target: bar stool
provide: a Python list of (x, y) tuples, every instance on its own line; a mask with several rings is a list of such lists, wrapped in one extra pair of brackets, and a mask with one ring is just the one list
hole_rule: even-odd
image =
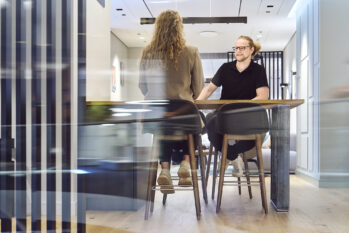
[[(250, 199), (252, 199), (253, 195), (252, 196), (251, 182), (250, 177), (251, 179), (249, 168), (249, 163), (254, 163), (256, 166), (259, 171), (259, 169), (258, 162), (256, 156), (257, 156), (256, 151), (256, 146), (251, 149), (239, 155), (241, 156), (244, 163), (244, 168), (246, 180), (246, 182)], [(212, 158), (212, 154), (214, 157), (214, 163), (212, 179), (212, 200), (214, 200), (215, 190), (216, 180), (217, 176), (218, 152), (219, 151), (215, 150), (213, 155), (213, 146), (211, 143), (210, 148), (208, 154), (208, 165), (209, 163), (210, 165)], [(242, 182), (240, 177), (237, 177), (238, 190), (239, 194), (240, 196), (241, 194), (241, 190)], [(206, 168), (206, 183), (207, 185), (209, 175), (210, 167), (209, 165)], [(262, 137), (262, 142), (265, 135), (265, 133)]]
[(225, 165), (227, 158), (228, 140), (255, 140), (256, 144), (257, 161), (259, 170), (259, 182), (261, 193), (262, 206), (266, 215), (268, 212), (264, 173), (262, 153), (261, 149), (262, 141), (262, 137), (269, 129), (268, 117), (265, 108), (256, 103), (230, 103), (222, 106), (218, 111), (216, 124), (218, 132), (223, 135), (222, 157), (221, 161), (220, 172), (217, 201), (216, 212), (220, 211), (223, 190), (225, 167)]
[[(156, 184), (158, 161), (156, 157), (156, 144), (161, 142), (162, 140), (177, 141), (187, 140), (189, 149), (190, 159), (191, 175), (192, 179), (196, 213), (197, 219), (199, 220), (201, 215), (201, 211), (196, 164), (194, 138), (193, 134), (200, 134), (202, 129), (201, 119), (197, 107), (192, 102), (185, 100), (167, 100), (158, 110), (162, 116), (158, 118), (157, 124), (152, 123), (144, 126), (146, 131), (154, 133), (152, 156), (150, 164), (145, 211), (145, 220), (148, 220), (149, 212), (153, 212), (154, 207), (155, 193), (159, 188)], [(202, 157), (200, 160), (201, 173), (201, 177), (203, 184), (203, 193), (205, 201), (207, 201), (206, 187), (204, 169), (204, 161)], [(179, 191), (184, 189), (175, 185), (173, 189)], [(166, 201), (167, 194), (163, 194), (163, 205)], [(202, 154), (199, 148), (199, 156), (202, 156)]]
[[(256, 151), (257, 149), (258, 148), (254, 147), (253, 148), (241, 154), (244, 163), (246, 180), (250, 199), (252, 199), (253, 196), (252, 193), (250, 177), (250, 173), (248, 163), (254, 163), (256, 166), (259, 173), (259, 164), (257, 158), (256, 159), (257, 155)], [(238, 178), (238, 187), (239, 195), (241, 195), (241, 180), (239, 176)], [(265, 136), (265, 134), (263, 134), (261, 139), (263, 143), (263, 140)]]

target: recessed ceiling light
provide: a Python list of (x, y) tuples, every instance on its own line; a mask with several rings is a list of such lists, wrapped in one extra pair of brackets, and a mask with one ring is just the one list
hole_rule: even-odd
[(266, 11), (266, 13), (270, 13), (270, 11)]
[(209, 38), (217, 36), (219, 34), (215, 31), (201, 31), (199, 34), (204, 37), (208, 37)]
[(275, 6), (271, 5), (267, 5), (267, 8), (273, 8)]
[(146, 39), (142, 36), (140, 36), (139, 39), (143, 40)]
[(120, 8), (116, 8), (116, 11), (122, 11), (124, 9)]
[(126, 14), (122, 14), (122, 16), (126, 16)]

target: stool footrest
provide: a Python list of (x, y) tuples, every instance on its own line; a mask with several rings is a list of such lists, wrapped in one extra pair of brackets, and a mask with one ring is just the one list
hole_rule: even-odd
[(225, 181), (224, 180), (223, 185), (228, 186), (228, 185), (231, 186), (256, 186), (261, 184), (261, 182), (259, 181), (250, 181), (249, 184), (245, 182), (239, 181), (241, 182), (237, 181)]
[[(193, 190), (193, 186), (191, 185), (180, 185), (182, 186), (174, 185), (161, 185), (162, 186), (161, 190), (166, 191), (174, 190), (177, 191), (191, 191)], [(156, 185), (157, 186), (154, 186), (153, 185), (152, 190), (156, 191), (155, 190), (159, 191), (160, 189), (160, 185)], [(169, 186), (169, 188), (167, 188), (165, 187)]]

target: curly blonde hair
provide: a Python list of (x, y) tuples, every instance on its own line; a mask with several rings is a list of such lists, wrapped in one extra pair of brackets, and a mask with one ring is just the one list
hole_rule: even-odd
[(178, 57), (182, 51), (185, 46), (185, 41), (183, 37), (183, 28), (182, 19), (177, 11), (170, 10), (166, 10), (161, 13), (156, 19), (155, 24), (155, 29), (152, 40), (149, 45), (147, 45), (143, 51), (142, 60), (162, 60), (167, 67), (171, 64), (175, 67), (177, 67)]

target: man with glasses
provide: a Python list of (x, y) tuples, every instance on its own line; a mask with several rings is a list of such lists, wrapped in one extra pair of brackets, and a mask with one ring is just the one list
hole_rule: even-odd
[[(197, 99), (198, 100), (207, 100), (218, 87), (222, 86), (221, 99), (226, 99), (267, 100), (269, 97), (269, 91), (266, 73), (264, 67), (252, 61), (254, 56), (258, 53), (261, 47), (259, 43), (255, 43), (249, 36), (240, 36), (235, 44), (234, 51), (236, 60), (232, 62), (224, 63), (219, 69), (208, 86), (204, 88)], [(243, 173), (242, 168), (242, 159), (238, 155), (253, 148), (255, 145), (255, 141), (239, 141), (234, 144), (234, 142), (229, 143), (227, 156), (228, 160), (233, 161), (233, 176), (237, 177), (241, 177)], [(208, 138), (215, 148), (221, 151), (222, 146), (223, 136), (216, 131), (214, 122), (216, 114), (215, 113), (207, 115), (207, 120)]]

